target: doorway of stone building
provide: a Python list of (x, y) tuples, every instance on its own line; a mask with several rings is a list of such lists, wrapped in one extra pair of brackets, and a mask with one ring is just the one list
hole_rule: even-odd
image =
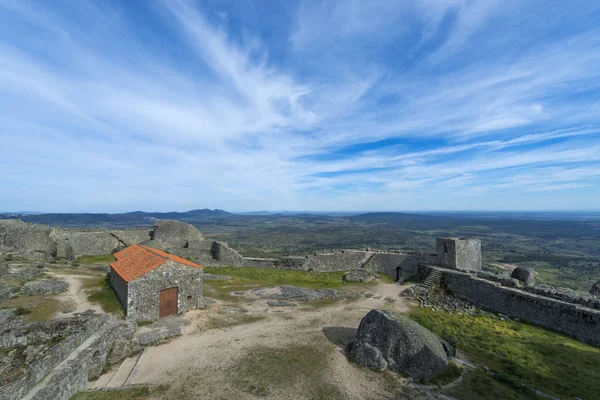
[(162, 318), (170, 315), (177, 314), (178, 310), (177, 304), (178, 294), (178, 287), (174, 287), (166, 289), (160, 291), (160, 310), (159, 314), (160, 318)]

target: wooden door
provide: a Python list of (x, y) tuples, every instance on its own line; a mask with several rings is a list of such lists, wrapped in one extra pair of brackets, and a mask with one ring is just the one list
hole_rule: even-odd
[(177, 304), (178, 302), (178, 288), (176, 287), (165, 289), (160, 291), (160, 310), (159, 314), (160, 318), (175, 314), (177, 314), (178, 310)]

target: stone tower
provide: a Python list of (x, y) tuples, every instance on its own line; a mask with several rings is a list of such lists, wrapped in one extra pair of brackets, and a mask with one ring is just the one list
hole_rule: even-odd
[(481, 270), (482, 259), (481, 256), (481, 242), (479, 239), (463, 238), (436, 238), (436, 245), (438, 264), (445, 267), (453, 269), (477, 271)]

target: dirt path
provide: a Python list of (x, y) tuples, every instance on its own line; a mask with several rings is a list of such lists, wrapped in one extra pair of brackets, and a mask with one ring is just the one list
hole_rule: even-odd
[(83, 288), (83, 280), (93, 278), (95, 276), (83, 275), (64, 275), (52, 272), (48, 272), (47, 274), (53, 277), (64, 281), (68, 283), (69, 287), (67, 291), (55, 296), (56, 299), (67, 304), (67, 309), (72, 311), (68, 313), (58, 312), (54, 315), (54, 318), (68, 318), (74, 313), (80, 313), (91, 309), (98, 313), (104, 313), (100, 305), (90, 303), (87, 298), (87, 294)]
[[(327, 380), (341, 391), (345, 399), (391, 399), (395, 396), (388, 392), (390, 377), (383, 373), (376, 373), (356, 366), (348, 361), (343, 351), (347, 342), (353, 338), (360, 321), (368, 311), (374, 308), (384, 308), (396, 311), (406, 311), (408, 304), (398, 294), (410, 285), (380, 284), (369, 289), (373, 297), (352, 302), (344, 302), (317, 309), (306, 306), (269, 308), (263, 300), (249, 300), (238, 305), (249, 311), (246, 315), (255, 315), (265, 318), (257, 322), (220, 329), (202, 330), (209, 318), (223, 314), (223, 306), (219, 303), (207, 310), (192, 311), (187, 314), (190, 324), (183, 336), (163, 345), (147, 348), (127, 382), (132, 385), (141, 384), (168, 384), (174, 392), (168, 393), (166, 399), (170, 396), (213, 399), (256, 399), (256, 395), (233, 388), (228, 383), (231, 378), (228, 374), (248, 352), (258, 348), (290, 349), (295, 346), (310, 345), (325, 349), (324, 354), (331, 354), (328, 364)], [(307, 395), (300, 390), (278, 391), (276, 384), (262, 399), (304, 399)], [(308, 382), (298, 382), (300, 388)], [(386, 297), (396, 300), (391, 303)], [(302, 379), (299, 371), (297, 378)]]

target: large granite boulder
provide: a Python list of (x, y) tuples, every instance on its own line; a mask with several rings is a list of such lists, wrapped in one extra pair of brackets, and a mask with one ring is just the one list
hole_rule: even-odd
[(592, 296), (594, 296), (600, 298), (600, 281), (598, 281), (592, 286), (589, 292)]
[(365, 270), (354, 270), (347, 272), (343, 277), (343, 281), (348, 282), (360, 282), (367, 283), (372, 281), (375, 277), (373, 274)]
[(534, 286), (535, 284), (534, 270), (531, 268), (518, 267), (513, 270), (511, 274), (511, 278), (517, 279), (523, 283), (527, 286)]
[(448, 365), (448, 360), (444, 349), (439, 339), (432, 333), (407, 317), (394, 315), (391, 311), (375, 309), (369, 312), (361, 321), (355, 341), (351, 351), (351, 356), (358, 364), (379, 370), (387, 369), (408, 375), (419, 381), (428, 381), (444, 373)]
[(55, 256), (57, 251), (55, 242), (49, 237), (52, 230), (49, 226), (28, 223), (18, 220), (0, 220), (0, 250), (7, 251), (26, 251), (37, 252)]
[(151, 235), (152, 240), (164, 244), (168, 247), (179, 248), (184, 248), (188, 247), (189, 243), (199, 241), (204, 239), (199, 230), (193, 226), (189, 224), (177, 221), (169, 220), (160, 220), (155, 223)]

